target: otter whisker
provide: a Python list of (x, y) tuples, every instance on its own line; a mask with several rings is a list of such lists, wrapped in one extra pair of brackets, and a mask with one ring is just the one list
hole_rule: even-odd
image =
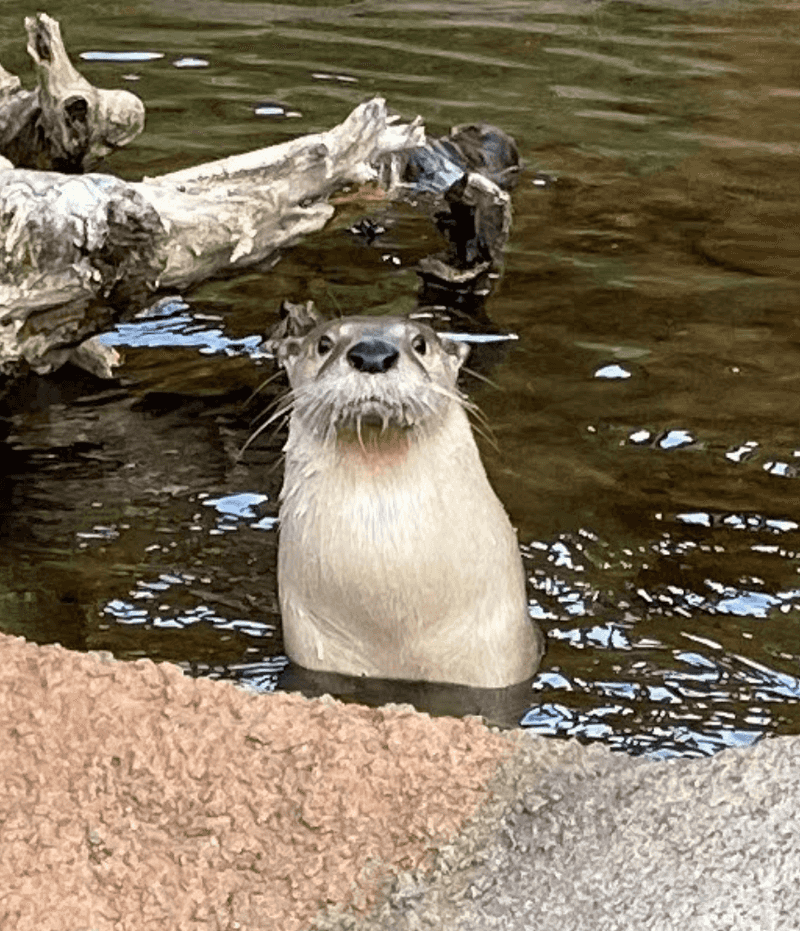
[(481, 423), (481, 426), (491, 431), (491, 427), (488, 418), (481, 408), (475, 402), (470, 402), (464, 405), (465, 409), (473, 419), (473, 422)]
[(362, 419), (360, 413), (357, 417), (356, 424), (356, 428), (359, 445), (365, 456), (366, 454), (366, 449), (363, 441), (362, 432)]
[(488, 427), (488, 420), (483, 412), (478, 405), (457, 389), (452, 391), (440, 385), (430, 384), (430, 390), (458, 403), (464, 410), (479, 420)]
[(473, 369), (463, 366), (462, 367), (461, 371), (485, 383), (498, 390), (502, 389), (497, 383)]
[(284, 375), (283, 369), (280, 369), (270, 376), (262, 381), (251, 393), (244, 403), (246, 408), (258, 394), (274, 381), (280, 378)]
[(281, 453), (272, 463), (265, 473), (265, 478), (270, 478), (280, 465), (285, 463), (285, 453), (281, 452)]
[(477, 404), (469, 399), (461, 392), (456, 389), (452, 392), (443, 386), (431, 384), (430, 389), (434, 392), (459, 403), (472, 419), (473, 427), (493, 448), (497, 449), (497, 444), (490, 424), (485, 414)]
[(471, 401), (464, 405), (465, 409), (470, 417), (472, 428), (490, 444), (493, 448), (499, 452), (499, 448), (495, 438), (494, 432), (488, 418), (482, 409), (475, 403)]
[(274, 410), (265, 424), (266, 425), (273, 421), (285, 413), (288, 413), (295, 408), (297, 401), (297, 397), (295, 391), (289, 391), (277, 399)]
[(408, 402), (407, 406), (411, 413), (411, 419), (415, 422), (423, 422), (431, 416), (435, 415), (435, 409), (432, 402), (417, 398), (413, 398)]
[(329, 297), (335, 306), (335, 309), (337, 318), (341, 319), (344, 315), (340, 304), (330, 287), (327, 287), (326, 291)]
[(472, 426), (473, 431), (479, 435), (483, 440), (489, 444), (496, 453), (500, 453), (500, 448), (492, 433), (473, 423)]
[(463, 407), (467, 407), (470, 403), (464, 394), (456, 389), (451, 389), (433, 382), (427, 386), (430, 391), (457, 403)]
[(312, 399), (307, 399), (308, 402), (303, 410), (299, 412), (308, 425), (311, 431), (317, 435), (326, 436), (329, 430), (330, 415), (329, 414), (329, 405), (324, 402), (324, 398), (316, 400)]
[(242, 456), (252, 443), (270, 426), (277, 421), (282, 421), (277, 430), (287, 421), (293, 407), (293, 403), (292, 392), (290, 392), (280, 400), (284, 402), (282, 406), (273, 413), (267, 420), (251, 433), (237, 455), (236, 461), (240, 461)]
[[(278, 418), (272, 418), (252, 433), (248, 438), (235, 457), (236, 462), (240, 462), (244, 454), (249, 447), (265, 429)], [(276, 428), (276, 432), (288, 423), (290, 414), (286, 413), (282, 418)]]
[(289, 396), (291, 392), (285, 391), (274, 399), (250, 421), (250, 426), (253, 427), (263, 418), (268, 418), (282, 405), (286, 404)]

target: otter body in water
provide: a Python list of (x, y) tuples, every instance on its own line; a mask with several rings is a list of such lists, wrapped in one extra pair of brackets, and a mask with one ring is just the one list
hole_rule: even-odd
[(285, 647), (289, 657), (303, 667), (358, 676), (446, 682), (493, 688), (521, 682), (534, 673), (542, 652), (542, 636), (528, 615), (525, 576), (514, 530), (485, 473), (455, 380), (469, 348), (439, 337), (431, 328), (402, 318), (349, 317), (319, 325), (304, 337), (284, 340), (277, 354), (291, 381), (291, 415), (281, 502), (278, 579)]

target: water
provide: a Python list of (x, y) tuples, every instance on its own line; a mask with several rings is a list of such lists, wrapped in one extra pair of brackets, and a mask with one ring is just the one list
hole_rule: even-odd
[[(635, 753), (701, 755), (776, 733), (800, 733), (800, 562), (798, 339), (800, 91), (797, 74), (800, 7), (792, 3), (355, 2), (285, 4), (172, 0), (103, 4), (77, 0), (48, 4), (84, 74), (100, 86), (133, 88), (148, 106), (146, 133), (106, 166), (127, 179), (152, 175), (328, 128), (365, 98), (381, 93), (406, 119), (420, 113), (432, 133), (475, 119), (496, 123), (516, 137), (527, 166), (514, 195), (514, 223), (503, 272), (485, 307), (498, 333), (514, 334), (490, 360), (491, 385), (467, 385), (492, 424), (500, 452), (483, 447), (490, 476), (518, 528), (532, 582), (531, 607), (550, 641), (522, 723), (546, 734), (577, 735)], [(270, 371), (256, 347), (284, 298), (315, 301), (326, 312), (406, 312), (416, 304), (415, 262), (442, 246), (424, 211), (358, 199), (342, 204), (333, 223), (285, 256), (273, 270), (208, 284), (160, 305), (108, 336), (126, 355), (117, 387), (68, 372), (25, 384), (8, 410), (0, 574), (3, 629), (34, 640), (179, 662), (197, 674), (237, 678), (271, 689), (283, 665), (274, 571), (280, 436), (263, 438), (236, 461), (260, 402), (245, 402)], [(27, 78), (21, 16), (0, 10), (0, 61)], [(366, 216), (386, 229), (371, 243), (347, 230)]]

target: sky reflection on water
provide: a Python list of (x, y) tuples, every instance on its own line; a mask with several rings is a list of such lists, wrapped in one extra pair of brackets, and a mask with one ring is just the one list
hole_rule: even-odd
[[(610, 604), (591, 580), (594, 547), (600, 542), (586, 531), (579, 537), (534, 544), (526, 550), (534, 567), (534, 589), (542, 594), (531, 602), (531, 613), (547, 630), (551, 653), (558, 649), (559, 661), (537, 674), (533, 688), (540, 698), (522, 719), (522, 726), (544, 734), (599, 739), (627, 752), (663, 758), (679, 755), (705, 755), (727, 747), (748, 745), (761, 737), (784, 705), (800, 703), (800, 678), (731, 650), (715, 639), (692, 632), (703, 626), (702, 619), (728, 615), (760, 621), (783, 615), (797, 630), (787, 638), (800, 649), (800, 587), (771, 593), (743, 586), (739, 588), (706, 578), (701, 592), (671, 584), (652, 589), (628, 587), (631, 595)], [(670, 530), (649, 549), (660, 556), (691, 552), (698, 541), (674, 542)], [(625, 565), (628, 575), (646, 565), (646, 553), (627, 553), (618, 561), (602, 547), (602, 566)], [(796, 530), (796, 522), (750, 517), (751, 529), (769, 529), (774, 535)], [(657, 639), (640, 633), (654, 617), (669, 638)], [(568, 671), (596, 666), (617, 676), (587, 676)], [(779, 558), (794, 557), (775, 546), (758, 550)], [(777, 659), (796, 663), (799, 655), (783, 653)], [(579, 663), (570, 660), (572, 650), (584, 654)], [(711, 528), (712, 520), (685, 522)], [(665, 629), (664, 620), (671, 618), (675, 623)], [(741, 529), (744, 523), (738, 520), (731, 525)]]
[[(550, 638), (524, 725), (542, 733), (582, 736), (633, 753), (698, 755), (752, 742), (764, 733), (800, 733), (800, 513), (795, 483), (800, 465), (797, 317), (800, 274), (796, 10), (785, 4), (504, 2), (455, 4), (444, 18), (437, 3), (351, 4), (194, 3), (148, 0), (120, 9), (77, 0), (57, 12), (68, 47), (94, 84), (135, 89), (147, 104), (147, 131), (109, 161), (108, 169), (137, 180), (327, 128), (374, 93), (407, 118), (420, 113), (432, 135), (472, 119), (496, 123), (516, 137), (527, 167), (517, 188), (505, 267), (485, 307), (497, 334), (472, 333), (461, 319), (452, 325), (458, 336), (499, 350), (488, 373), (497, 386), (469, 385), (496, 434), (500, 455), (483, 448), (491, 478), (518, 526), (531, 582), (530, 609)], [(188, 671), (273, 688), (283, 666), (271, 563), (275, 546), (275, 466), (282, 439), (265, 436), (238, 459), (251, 427), (241, 399), (264, 378), (262, 336), (275, 321), (280, 300), (314, 300), (321, 311), (405, 311), (417, 302), (416, 262), (442, 247), (427, 215), (373, 202), (352, 202), (323, 233), (288, 251), (272, 270), (209, 283), (189, 295), (168, 297), (102, 337), (125, 354), (124, 387), (89, 385), (82, 394), (53, 378), (32, 385), (25, 410), (11, 415), (3, 556), (4, 629), (40, 640), (179, 661)], [(25, 60), (19, 15), (0, 10), (3, 64)], [(364, 222), (381, 231), (371, 246), (346, 232)]]

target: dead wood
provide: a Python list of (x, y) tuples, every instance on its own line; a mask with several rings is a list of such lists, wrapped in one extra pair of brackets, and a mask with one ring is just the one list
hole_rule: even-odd
[(108, 325), (126, 308), (141, 306), (159, 289), (183, 289), (208, 278), (266, 262), (307, 233), (321, 229), (335, 211), (327, 198), (344, 185), (377, 181), (396, 194), (402, 180), (413, 195), (433, 198), (434, 220), (448, 243), (447, 250), (420, 263), (422, 302), (464, 309), (481, 305), (490, 272), (500, 261), (510, 222), (509, 189), (520, 167), (515, 142), (498, 128), (479, 124), (457, 127), (447, 136), (427, 144), (420, 120), (401, 125), (389, 117), (380, 97), (358, 106), (343, 123), (329, 131), (135, 183), (104, 174), (82, 172), (107, 153), (134, 138), (143, 128), (144, 107), (132, 93), (96, 89), (72, 67), (64, 47), (58, 23), (43, 13), (25, 19), (29, 51), (37, 71), (37, 89), (24, 90), (19, 79), (0, 68), (0, 378), (28, 367), (46, 373), (72, 357), (96, 371), (109, 372), (109, 360), (88, 349), (74, 354), (81, 342)]
[(425, 144), (422, 123), (398, 124), (388, 115), (384, 100), (377, 98), (358, 106), (338, 127), (286, 143), (136, 183), (97, 173), (76, 176), (22, 169), (0, 169), (0, 373), (12, 373), (22, 362), (43, 373), (62, 363), (66, 353), (113, 318), (113, 311), (141, 302), (144, 296), (161, 288), (181, 289), (215, 275), (261, 263), (305, 234), (322, 228), (335, 210), (325, 199), (343, 185), (383, 179), (396, 154)]
[(376, 98), (358, 106), (339, 126), (322, 133), (304, 136), (283, 144), (235, 156), (144, 181), (132, 186), (159, 215), (168, 233), (163, 252), (165, 263), (159, 280), (162, 287), (182, 287), (223, 271), (255, 264), (305, 234), (322, 228), (335, 211), (325, 199), (343, 185), (383, 180), (394, 155), (425, 144), (425, 137), (420, 118), (409, 124), (400, 124), (388, 115), (384, 99)]
[(143, 130), (145, 111), (140, 99), (126, 90), (106, 90), (94, 87), (74, 68), (64, 46), (58, 22), (42, 12), (24, 19), (29, 41), (27, 49), (35, 65), (37, 88), (32, 91), (24, 90), (19, 79), (0, 68), (0, 154), (18, 168), (50, 169), (70, 173), (81, 173), (96, 166), (104, 156), (134, 139)]

